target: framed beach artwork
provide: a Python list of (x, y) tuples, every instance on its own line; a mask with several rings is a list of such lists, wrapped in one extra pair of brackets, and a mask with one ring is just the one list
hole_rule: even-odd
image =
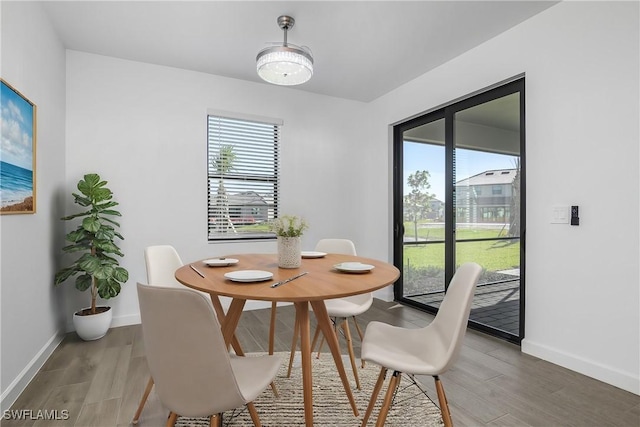
[(0, 152), (0, 214), (35, 214), (36, 202), (36, 169), (35, 165), (36, 147), (36, 106), (4, 80), (0, 78), (0, 125), (1, 129)]

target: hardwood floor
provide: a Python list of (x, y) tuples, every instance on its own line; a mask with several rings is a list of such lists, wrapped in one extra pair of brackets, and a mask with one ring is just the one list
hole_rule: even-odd
[[(520, 353), (520, 347), (468, 330), (460, 358), (453, 368), (441, 377), (447, 394), (455, 426), (598, 426), (640, 426), (640, 397), (633, 394), (527, 355)], [(63, 420), (2, 420), (2, 426), (46, 426), (109, 427), (129, 426), (149, 377), (144, 354), (140, 325), (113, 328), (104, 338), (93, 342), (82, 342), (74, 332), (68, 335), (11, 408), (15, 410), (31, 410), (30, 418), (37, 418), (38, 410), (45, 410)], [(376, 300), (373, 307), (358, 319), (363, 328), (371, 319), (405, 327), (423, 327), (434, 317), (408, 307)], [(240, 321), (238, 336), (246, 352), (266, 351), (270, 310), (245, 311)], [(279, 306), (275, 351), (289, 351), (294, 314), (293, 306)], [(152, 391), (138, 425), (156, 427), (164, 425), (168, 414)], [(432, 399), (437, 401), (432, 378), (421, 378)], [(360, 340), (354, 337), (355, 352), (359, 355)], [(354, 417), (354, 426), (360, 425)]]

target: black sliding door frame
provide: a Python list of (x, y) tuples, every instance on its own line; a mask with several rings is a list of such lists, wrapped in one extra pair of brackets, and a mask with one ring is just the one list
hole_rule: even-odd
[(445, 291), (455, 272), (456, 260), (456, 253), (455, 158), (455, 136), (454, 117), (456, 113), (515, 93), (519, 93), (520, 145), (520, 237), (519, 336), (470, 319), (469, 326), (498, 337), (519, 344), (524, 337), (525, 285), (526, 210), (525, 106), (525, 81), (522, 77), (450, 104), (399, 124), (393, 127), (393, 171), (394, 263), (402, 273), (394, 288), (394, 297), (396, 301), (435, 314), (438, 308), (417, 302), (404, 296), (403, 291), (404, 214), (403, 207), (404, 185), (403, 178), (403, 153), (404, 133), (409, 130), (444, 118), (445, 138), (445, 224), (444, 228), (445, 238), (445, 268), (444, 273)]

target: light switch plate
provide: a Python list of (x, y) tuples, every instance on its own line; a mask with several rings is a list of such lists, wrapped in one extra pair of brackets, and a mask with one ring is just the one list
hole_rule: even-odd
[(553, 206), (552, 209), (551, 224), (569, 224), (569, 206)]

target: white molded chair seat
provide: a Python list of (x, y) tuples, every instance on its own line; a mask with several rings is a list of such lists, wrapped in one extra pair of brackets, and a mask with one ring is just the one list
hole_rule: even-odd
[(372, 320), (367, 326), (365, 333), (365, 340), (362, 347), (362, 357), (379, 365), (402, 372), (423, 375), (435, 375), (442, 372), (446, 361), (446, 347), (434, 329), (427, 331), (420, 329), (409, 329), (390, 325)]
[(359, 295), (334, 299), (325, 300), (325, 306), (327, 307), (327, 311), (330, 317), (345, 318), (359, 315), (367, 311), (371, 306), (373, 302), (373, 298), (371, 293)]
[(453, 426), (444, 390), (439, 375), (447, 371), (457, 359), (468, 322), (472, 300), (482, 268), (477, 263), (466, 263), (459, 267), (452, 279), (436, 316), (430, 324), (423, 328), (409, 329), (390, 325), (375, 321), (368, 323), (362, 345), (361, 355), (363, 359), (381, 366), (381, 371), (373, 391), (370, 402), (361, 425), (365, 427), (374, 407), (387, 371), (392, 369), (393, 373), (376, 425), (383, 426), (394, 394), (399, 384), (399, 377), (401, 373), (412, 375), (430, 375), (434, 377), (437, 392), (444, 423), (446, 427)]
[(188, 290), (137, 284), (146, 357), (155, 385), (158, 396), (163, 405), (171, 411), (167, 426), (173, 426), (178, 415), (200, 417), (213, 415), (211, 424), (220, 423), (220, 418), (215, 415), (246, 404), (255, 426), (259, 426), (260, 422), (252, 401), (269, 386), (277, 374), (281, 361), (277, 356), (243, 357), (230, 357), (214, 309), (203, 295)]

